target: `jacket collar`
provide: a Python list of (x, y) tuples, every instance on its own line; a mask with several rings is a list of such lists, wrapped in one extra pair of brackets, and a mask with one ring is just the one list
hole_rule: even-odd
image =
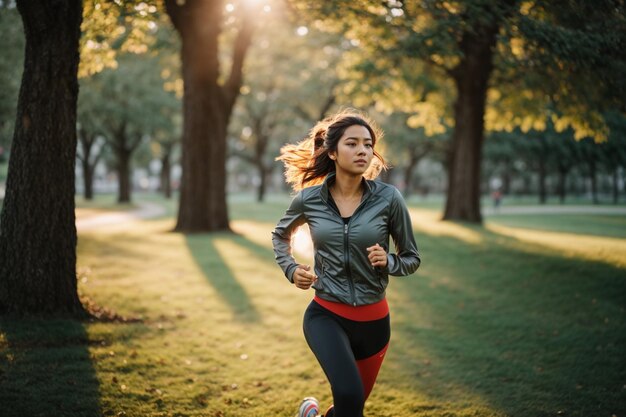
[[(330, 187), (336, 180), (336, 172), (330, 172), (326, 177), (324, 181), (321, 186), (320, 193), (321, 198), (325, 202), (329, 202)], [(364, 192), (361, 202), (365, 201), (369, 196), (371, 194), (372, 190), (370, 183), (370, 181), (368, 181), (364, 178), (362, 178), (361, 184), (364, 190)]]

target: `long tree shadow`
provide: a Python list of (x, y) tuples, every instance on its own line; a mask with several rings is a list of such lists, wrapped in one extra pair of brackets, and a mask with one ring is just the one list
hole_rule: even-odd
[(5, 417), (46, 416), (102, 416), (99, 398), (99, 384), (89, 351), (89, 340), (83, 323), (71, 320), (61, 320), (12, 319), (8, 317), (0, 317), (0, 415)]
[(389, 354), (392, 367), (411, 381), (411, 386), (440, 404), (456, 401), (460, 403), (481, 402), (505, 415), (536, 417), (561, 414), (571, 416), (623, 415), (626, 411), (626, 404), (623, 400), (623, 383), (626, 369), (623, 358), (626, 337), (624, 312), (626, 307), (626, 271), (606, 263), (565, 257), (554, 251), (520, 242), (513, 238), (468, 225), (456, 224), (481, 238), (473, 243), (448, 236), (416, 233), (418, 243), (422, 242), (423, 267), (413, 279), (398, 279), (393, 282), (391, 292), (395, 341)]
[(251, 253), (259, 260), (279, 270), (277, 265), (275, 261), (275, 256), (272, 248), (258, 244), (256, 241), (251, 240), (244, 236), (237, 235), (233, 237), (233, 241), (239, 245), (247, 249)]
[(242, 240), (242, 238), (232, 234), (194, 234), (185, 236), (186, 243), (195, 261), (204, 274), (207, 280), (231, 309), (236, 318), (242, 321), (249, 322), (256, 322), (260, 321), (260, 315), (258, 311), (251, 301), (246, 291), (239, 282), (223, 258), (218, 247), (214, 244), (220, 240)]

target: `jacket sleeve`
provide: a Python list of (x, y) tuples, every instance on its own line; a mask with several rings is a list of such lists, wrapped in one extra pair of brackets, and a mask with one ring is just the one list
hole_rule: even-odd
[(390, 234), (394, 242), (396, 254), (388, 254), (387, 261), (387, 270), (390, 275), (399, 276), (404, 276), (409, 275), (417, 270), (421, 262), (421, 260), (414, 237), (411, 219), (403, 197), (396, 188), (390, 204), (390, 216), (389, 220)]
[(293, 283), (293, 274), (298, 264), (292, 256), (291, 239), (293, 234), (297, 228), (305, 222), (303, 199), (300, 191), (294, 198), (285, 214), (278, 223), (272, 233), (272, 240), (276, 261), (283, 271), (288, 280)]

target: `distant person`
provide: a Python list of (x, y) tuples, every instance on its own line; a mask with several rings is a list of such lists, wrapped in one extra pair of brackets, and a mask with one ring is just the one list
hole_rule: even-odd
[[(283, 146), (279, 159), (286, 164), (286, 179), (298, 193), (273, 232), (273, 244), (277, 262), (291, 283), (301, 290), (315, 289), (315, 296), (304, 313), (303, 328), (306, 340), (330, 382), (334, 402), (322, 416), (328, 417), (362, 417), (364, 404), (373, 387), (390, 341), (390, 323), (389, 310), (385, 295), (389, 275), (402, 276), (413, 274), (421, 262), (414, 238), (409, 214), (400, 192), (393, 186), (373, 180), (385, 165), (383, 157), (374, 150), (380, 135), (371, 122), (359, 113), (341, 112), (320, 122), (310, 131), (309, 138), (296, 145)], [(308, 223), (314, 245), (314, 267), (298, 264), (291, 254), (291, 239), (297, 228)], [(298, 417), (312, 417), (319, 415), (319, 403), (314, 397), (306, 397), (299, 406)], [(390, 235), (394, 239), (396, 254), (388, 253)]]
[(498, 189), (497, 189), (492, 192), (492, 197), (494, 208), (494, 209), (497, 213), (499, 210), (500, 204), (501, 206), (502, 195), (501, 191)]

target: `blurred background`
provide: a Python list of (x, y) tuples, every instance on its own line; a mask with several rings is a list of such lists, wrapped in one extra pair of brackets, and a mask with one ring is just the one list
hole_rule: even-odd
[[(205, 18), (203, 25), (220, 25), (216, 53), (217, 85), (225, 86), (237, 52), (236, 36), (243, 22), (254, 27), (242, 58), (241, 81), (233, 108), (227, 119), (225, 164), (227, 193), (252, 193), (259, 202), (269, 195), (287, 193), (281, 163), (274, 161), (282, 144), (302, 140), (316, 121), (338, 109), (352, 107), (368, 112), (387, 133), (380, 146), (392, 168), (381, 179), (397, 186), (409, 199), (443, 205), (455, 196), (449, 188), (450, 166), (471, 189), (477, 186), (485, 208), (501, 197), (505, 203), (616, 204), (624, 203), (624, 165), (626, 160), (623, 71), (623, 5), (608, 1), (592, 6), (586, 2), (517, 2), (508, 9), (495, 1), (471, 2), (375, 2), (246, 0), (225, 3), (217, 10), (219, 22)], [(119, 202), (130, 202), (135, 193), (158, 192), (175, 199), (182, 181), (183, 87), (180, 37), (162, 2), (85, 1), (80, 43), (79, 94), (77, 126), (76, 193), (89, 201), (96, 194), (115, 194)], [(24, 31), (13, 1), (0, 2), (0, 199), (4, 196), (24, 57)], [(478, 64), (471, 64), (472, 45), (488, 42), (488, 55), (477, 51)], [(186, 41), (192, 54), (204, 54), (200, 42)], [(475, 160), (465, 170), (454, 158)], [(481, 33), (491, 18), (498, 21), (497, 27)], [(467, 91), (472, 79), (485, 87)], [(472, 152), (456, 143), (473, 141)], [(595, 34), (586, 39), (578, 29)], [(472, 117), (485, 125), (472, 127)], [(252, 19), (241, 10), (252, 9)]]

